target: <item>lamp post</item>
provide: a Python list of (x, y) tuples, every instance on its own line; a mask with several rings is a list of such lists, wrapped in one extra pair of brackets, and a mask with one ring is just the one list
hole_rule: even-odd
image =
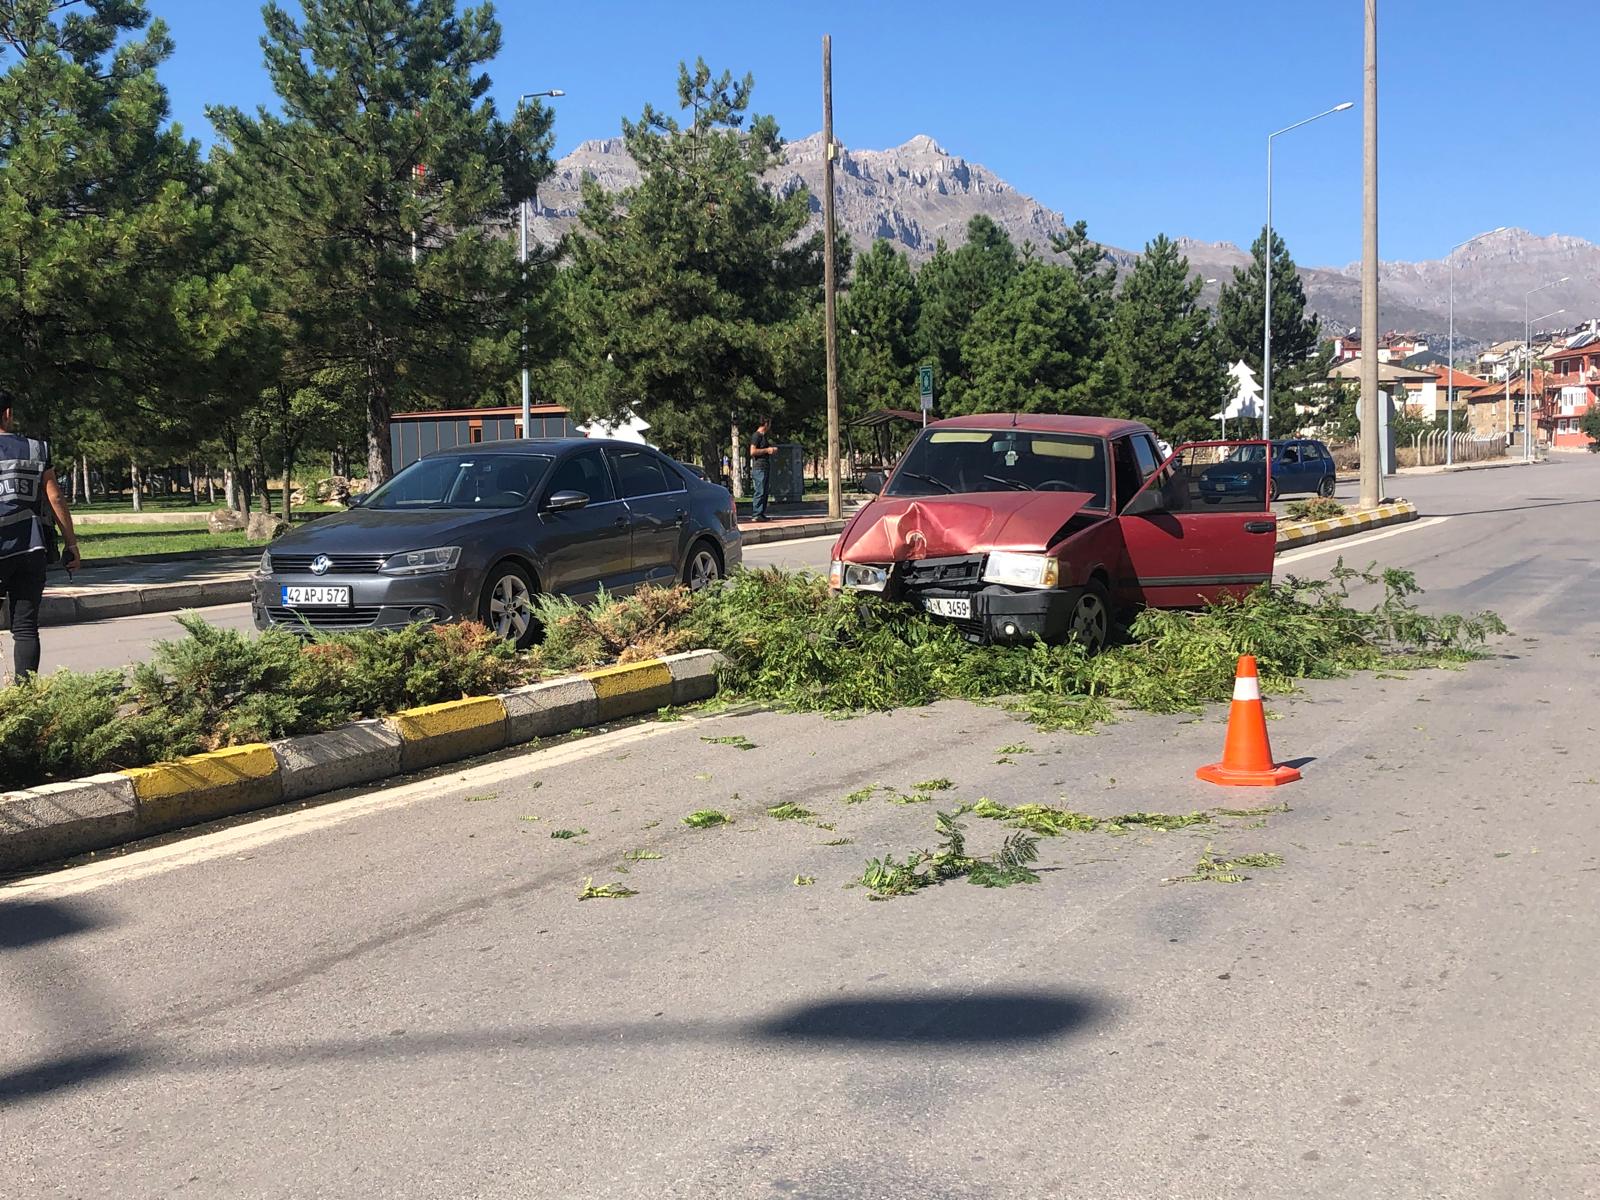
[(1533, 456), (1532, 446), (1534, 435), (1534, 422), (1531, 393), (1532, 379), (1531, 352), (1531, 327), (1538, 322), (1567, 312), (1563, 307), (1530, 320), (1528, 316), (1528, 299), (1533, 294), (1567, 281), (1567, 276), (1525, 293), (1524, 383), (1523, 401), (1525, 417), (1524, 440), (1524, 461), (1532, 462)]
[(1457, 243), (1451, 250), (1449, 257), (1449, 327), (1446, 371), (1447, 391), (1447, 424), (1446, 467), (1453, 466), (1453, 445), (1454, 429), (1453, 424), (1454, 322), (1453, 318), (1455, 255), (1456, 251), (1479, 240), (1505, 231), (1507, 227), (1502, 226)]
[[(522, 435), (524, 439), (531, 437), (531, 409), (530, 374), (527, 362), (527, 327), (525, 319), (522, 328), (521, 353), (521, 385)], [(519, 206), (520, 220), (519, 259), (522, 279), (525, 285), (528, 256), (528, 243), (531, 196)], [(566, 95), (563, 89), (552, 89), (544, 91), (525, 93), (518, 97), (517, 108), (519, 112), (526, 101), (542, 97), (557, 98)]]
[(1345, 102), (1269, 134), (1267, 138), (1267, 192), (1264, 270), (1263, 359), (1262, 392), (1262, 440), (1270, 440), (1271, 357), (1271, 297), (1272, 273), (1274, 262), (1272, 228), (1272, 147), (1273, 139), (1327, 116), (1351, 109), (1354, 102)]

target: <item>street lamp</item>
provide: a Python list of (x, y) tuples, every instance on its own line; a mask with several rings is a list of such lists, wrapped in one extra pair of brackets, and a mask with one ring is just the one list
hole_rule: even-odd
[[(521, 355), (522, 360), (521, 383), (522, 434), (523, 439), (531, 437), (531, 411), (530, 374), (527, 362), (527, 327), (525, 319), (522, 328)], [(528, 255), (528, 244), (530, 209), (533, 196), (524, 200), (520, 206), (520, 239), (519, 260), (522, 280), (525, 286)], [(525, 101), (542, 97), (559, 98), (566, 94), (561, 88), (525, 93), (519, 96), (516, 108), (519, 113)]]
[(1454, 324), (1453, 320), (1455, 255), (1456, 251), (1481, 239), (1506, 231), (1506, 227), (1502, 226), (1475, 236), (1457, 244), (1452, 248), (1448, 257), (1449, 275), (1449, 336), (1446, 370), (1447, 390), (1447, 426), (1446, 467), (1453, 466), (1453, 410), (1454, 342)]
[[(1524, 371), (1522, 391), (1522, 405), (1526, 415), (1526, 428), (1523, 432), (1522, 455), (1525, 459), (1531, 458), (1533, 441), (1530, 436), (1533, 425), (1533, 397), (1529, 394), (1533, 388), (1533, 351), (1527, 341), (1529, 331), (1523, 330), (1522, 370)], [(1558, 309), (1538, 317), (1534, 317), (1530, 325), (1535, 325), (1551, 317), (1560, 317), (1567, 309)], [(1539, 402), (1544, 406), (1544, 395), (1540, 395)]]
[(1327, 116), (1353, 108), (1353, 102), (1345, 102), (1269, 134), (1267, 138), (1267, 197), (1265, 246), (1263, 340), (1264, 346), (1262, 388), (1262, 440), (1270, 440), (1271, 356), (1271, 288), (1273, 263), (1272, 216), (1272, 141), (1277, 137)]
[[(1533, 323), (1529, 316), (1529, 299), (1533, 295), (1568, 281), (1570, 277), (1562, 277), (1525, 292), (1524, 300), (1525, 331), (1524, 344), (1524, 394), (1523, 398), (1525, 417), (1524, 440), (1524, 461), (1532, 461), (1532, 444), (1531, 365), (1531, 327)], [(1537, 318), (1542, 320), (1565, 312), (1564, 308)]]

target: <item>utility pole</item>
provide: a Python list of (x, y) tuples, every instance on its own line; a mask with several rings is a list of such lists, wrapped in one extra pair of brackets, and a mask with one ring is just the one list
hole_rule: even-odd
[(1379, 427), (1379, 373), (1378, 369), (1379, 299), (1377, 124), (1377, 0), (1364, 0), (1365, 18), (1363, 176), (1363, 244), (1361, 334), (1360, 507), (1367, 510), (1378, 506), (1382, 496), (1383, 450)]
[(822, 41), (824, 168), (823, 189), (826, 388), (827, 426), (828, 513), (830, 518), (842, 517), (842, 485), (840, 455), (840, 419), (838, 385), (838, 352), (836, 330), (836, 245), (834, 163), (836, 148), (833, 135), (833, 117), (831, 87), (831, 35), (824, 34)]

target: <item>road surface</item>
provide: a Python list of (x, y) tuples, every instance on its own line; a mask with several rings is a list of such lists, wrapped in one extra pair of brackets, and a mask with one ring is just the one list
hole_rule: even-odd
[[(1275, 750), (1304, 764), (1305, 781), (1268, 794), (1212, 790), (1192, 777), (1221, 747), (1221, 718), (1130, 717), (1090, 737), (1042, 733), (999, 710), (956, 703), (845, 721), (753, 711), (627, 727), (274, 814), (0, 888), (0, 1174), (7, 1197), (883, 1198), (926, 1197), (1580, 1197), (1600, 1190), (1600, 1020), (1592, 997), (1600, 966), (1600, 781), (1593, 685), (1600, 628), (1600, 462), (1564, 460), (1557, 466), (1444, 480), (1428, 507), (1448, 520), (1365, 543), (1362, 555), (1419, 571), (1430, 608), (1497, 608), (1513, 627), (1492, 658), (1464, 670), (1311, 682), (1298, 697), (1269, 697)], [(1099, 814), (1289, 803), (1290, 812), (1215, 819), (1177, 832), (1086, 833), (1041, 842), (1040, 884), (992, 891), (957, 882), (881, 904), (848, 887), (868, 858), (934, 844), (932, 805), (844, 799), (866, 783), (902, 788), (941, 777), (954, 785), (938, 800), (1044, 801)], [(1180, 882), (1209, 846), (1218, 854), (1281, 853), (1285, 864), (1234, 885)], [(1352, 552), (1337, 545), (1294, 552), (1306, 574)], [(731, 826), (694, 831), (680, 818), (701, 807), (727, 811)], [(631, 899), (577, 900), (589, 880), (635, 888)], [(817, 814), (812, 822), (773, 820), (765, 808), (789, 800)], [(973, 850), (991, 849), (1003, 831), (967, 817)], [(703, 739), (739, 735), (750, 751)]]

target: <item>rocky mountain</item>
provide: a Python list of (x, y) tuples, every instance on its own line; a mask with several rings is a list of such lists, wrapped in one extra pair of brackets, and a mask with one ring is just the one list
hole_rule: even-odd
[[(845, 150), (836, 168), (838, 222), (860, 249), (881, 237), (897, 241), (916, 262), (928, 258), (940, 239), (957, 246), (971, 217), (983, 212), (1005, 228), (1019, 245), (1029, 241), (1048, 255), (1050, 237), (1065, 230), (1064, 216), (1022, 193), (983, 166), (947, 151), (930, 137), (921, 134), (898, 147), (882, 150)], [(1570, 281), (1538, 297), (1549, 302), (1533, 314), (1566, 307), (1565, 322), (1600, 315), (1600, 247), (1579, 238), (1508, 229), (1456, 253), (1456, 332), (1465, 342), (1521, 336), (1523, 294), (1531, 288), (1565, 275)], [(576, 224), (582, 178), (592, 176), (610, 191), (636, 184), (640, 175), (619, 137), (585, 142), (559, 161), (554, 176), (541, 187), (532, 230), (540, 241), (552, 241)], [(1382, 263), (1382, 327), (1443, 335), (1447, 327), (1448, 261)], [(1360, 263), (1344, 267), (1301, 267), (1311, 306), (1331, 329), (1359, 324)], [(788, 144), (786, 162), (771, 174), (773, 184), (784, 191), (803, 184), (811, 193), (814, 218), (819, 226), (824, 144), (820, 133)], [(1210, 243), (1179, 237), (1178, 241), (1198, 275), (1222, 281), (1249, 258), (1245, 250), (1230, 243)], [(1134, 261), (1132, 251), (1106, 246), (1107, 252), (1123, 266)], [(1206, 295), (1214, 300), (1220, 284), (1207, 284)]]

